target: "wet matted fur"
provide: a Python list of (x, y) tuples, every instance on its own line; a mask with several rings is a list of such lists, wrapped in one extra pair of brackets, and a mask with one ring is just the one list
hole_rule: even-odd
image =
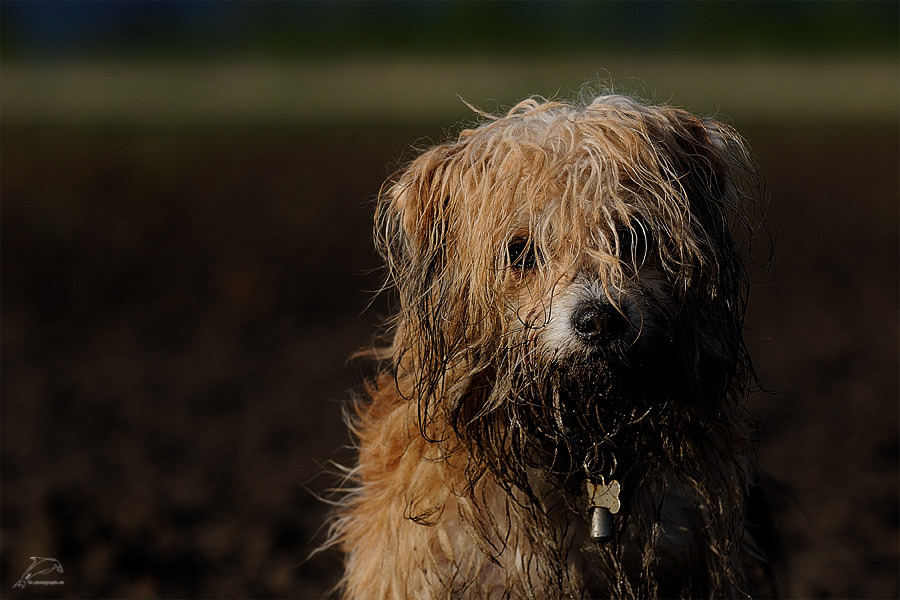
[[(399, 302), (388, 346), (375, 352), (383, 367), (354, 408), (349, 422), (358, 445), (358, 464), (348, 472), (330, 538), (347, 555), (343, 594), (353, 599), (676, 597), (742, 597), (773, 594), (765, 538), (755, 534), (765, 524), (749, 420), (743, 404), (756, 376), (742, 336), (748, 281), (745, 265), (749, 241), (759, 236), (761, 182), (743, 141), (730, 127), (671, 107), (647, 105), (623, 96), (605, 94), (581, 105), (530, 99), (445, 143), (424, 151), (385, 185), (376, 212), (376, 236)], [(621, 509), (612, 516), (611, 536), (592, 536), (586, 481), (619, 482)]]

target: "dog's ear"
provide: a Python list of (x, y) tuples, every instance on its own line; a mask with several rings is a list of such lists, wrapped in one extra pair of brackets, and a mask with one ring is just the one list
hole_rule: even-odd
[(689, 210), (692, 232), (703, 248), (708, 264), (702, 265), (712, 292), (716, 294), (716, 288), (738, 285), (730, 276), (743, 273), (743, 261), (750, 250), (749, 245), (765, 222), (761, 206), (764, 183), (744, 141), (731, 127), (711, 119), (702, 119), (678, 109), (666, 109), (663, 121), (651, 133), (663, 149), (671, 176), (680, 188)]
[(387, 286), (396, 289), (401, 307), (396, 316), (392, 352), (401, 392), (406, 398), (418, 398), (420, 426), (424, 435), (440, 437), (444, 434), (432, 430), (442, 395), (437, 392), (449, 363), (468, 346), (471, 329), (466, 315), (468, 279), (449, 270), (462, 268), (460, 259), (450, 260), (448, 254), (459, 250), (453, 241), (453, 230), (458, 219), (453, 200), (459, 192), (459, 177), (452, 176), (459, 167), (452, 162), (457, 150), (450, 144), (430, 148), (420, 155), (406, 168), (395, 175), (382, 190), (376, 211), (376, 239), (388, 270)]
[(379, 205), (379, 226), (389, 239), (393, 248), (407, 254), (407, 258), (421, 258), (440, 250), (446, 241), (446, 227), (450, 222), (449, 207), (450, 183), (447, 171), (451, 168), (452, 157), (456, 153), (453, 145), (441, 145), (430, 149), (418, 156), (408, 167), (394, 175), (380, 196)]
[(702, 251), (692, 275), (688, 301), (702, 307), (709, 329), (700, 342), (707, 357), (718, 356), (722, 362), (709, 372), (725, 374), (722, 388), (727, 388), (739, 381), (746, 386), (754, 372), (743, 338), (743, 327), (749, 284), (746, 262), (760, 244), (764, 253), (771, 254), (771, 241), (763, 208), (764, 183), (743, 139), (729, 126), (711, 119), (701, 119), (678, 109), (667, 109), (664, 123), (653, 134), (663, 147), (671, 176), (676, 180), (686, 201), (690, 231)]
[(690, 201), (705, 201), (726, 203), (736, 201), (732, 196), (736, 179), (743, 179), (747, 172), (755, 172), (755, 167), (743, 141), (730, 127), (712, 119), (702, 119), (678, 109), (668, 109), (668, 121), (658, 133), (658, 138), (666, 149), (668, 157)]

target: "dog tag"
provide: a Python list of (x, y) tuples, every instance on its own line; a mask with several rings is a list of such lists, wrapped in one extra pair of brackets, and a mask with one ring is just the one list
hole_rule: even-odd
[(614, 479), (608, 485), (604, 482), (597, 483), (587, 478), (585, 482), (585, 493), (591, 518), (590, 533), (591, 538), (596, 541), (611, 537), (614, 531), (612, 515), (618, 512), (620, 508), (619, 494), (622, 486)]

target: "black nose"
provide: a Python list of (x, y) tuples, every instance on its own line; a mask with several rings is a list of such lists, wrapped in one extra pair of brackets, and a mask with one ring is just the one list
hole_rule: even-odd
[(594, 301), (589, 301), (581, 304), (575, 311), (572, 317), (572, 325), (575, 333), (587, 342), (598, 344), (603, 343), (609, 343), (619, 338), (626, 330), (628, 323), (627, 318), (611, 305)]

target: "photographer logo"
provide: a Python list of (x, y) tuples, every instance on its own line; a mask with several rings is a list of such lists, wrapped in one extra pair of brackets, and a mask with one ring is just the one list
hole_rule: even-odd
[(31, 557), (32, 562), (19, 579), (13, 586), (13, 588), (23, 589), (27, 586), (36, 585), (63, 585), (64, 581), (56, 577), (55, 573), (63, 574), (63, 569), (59, 561), (54, 558)]

